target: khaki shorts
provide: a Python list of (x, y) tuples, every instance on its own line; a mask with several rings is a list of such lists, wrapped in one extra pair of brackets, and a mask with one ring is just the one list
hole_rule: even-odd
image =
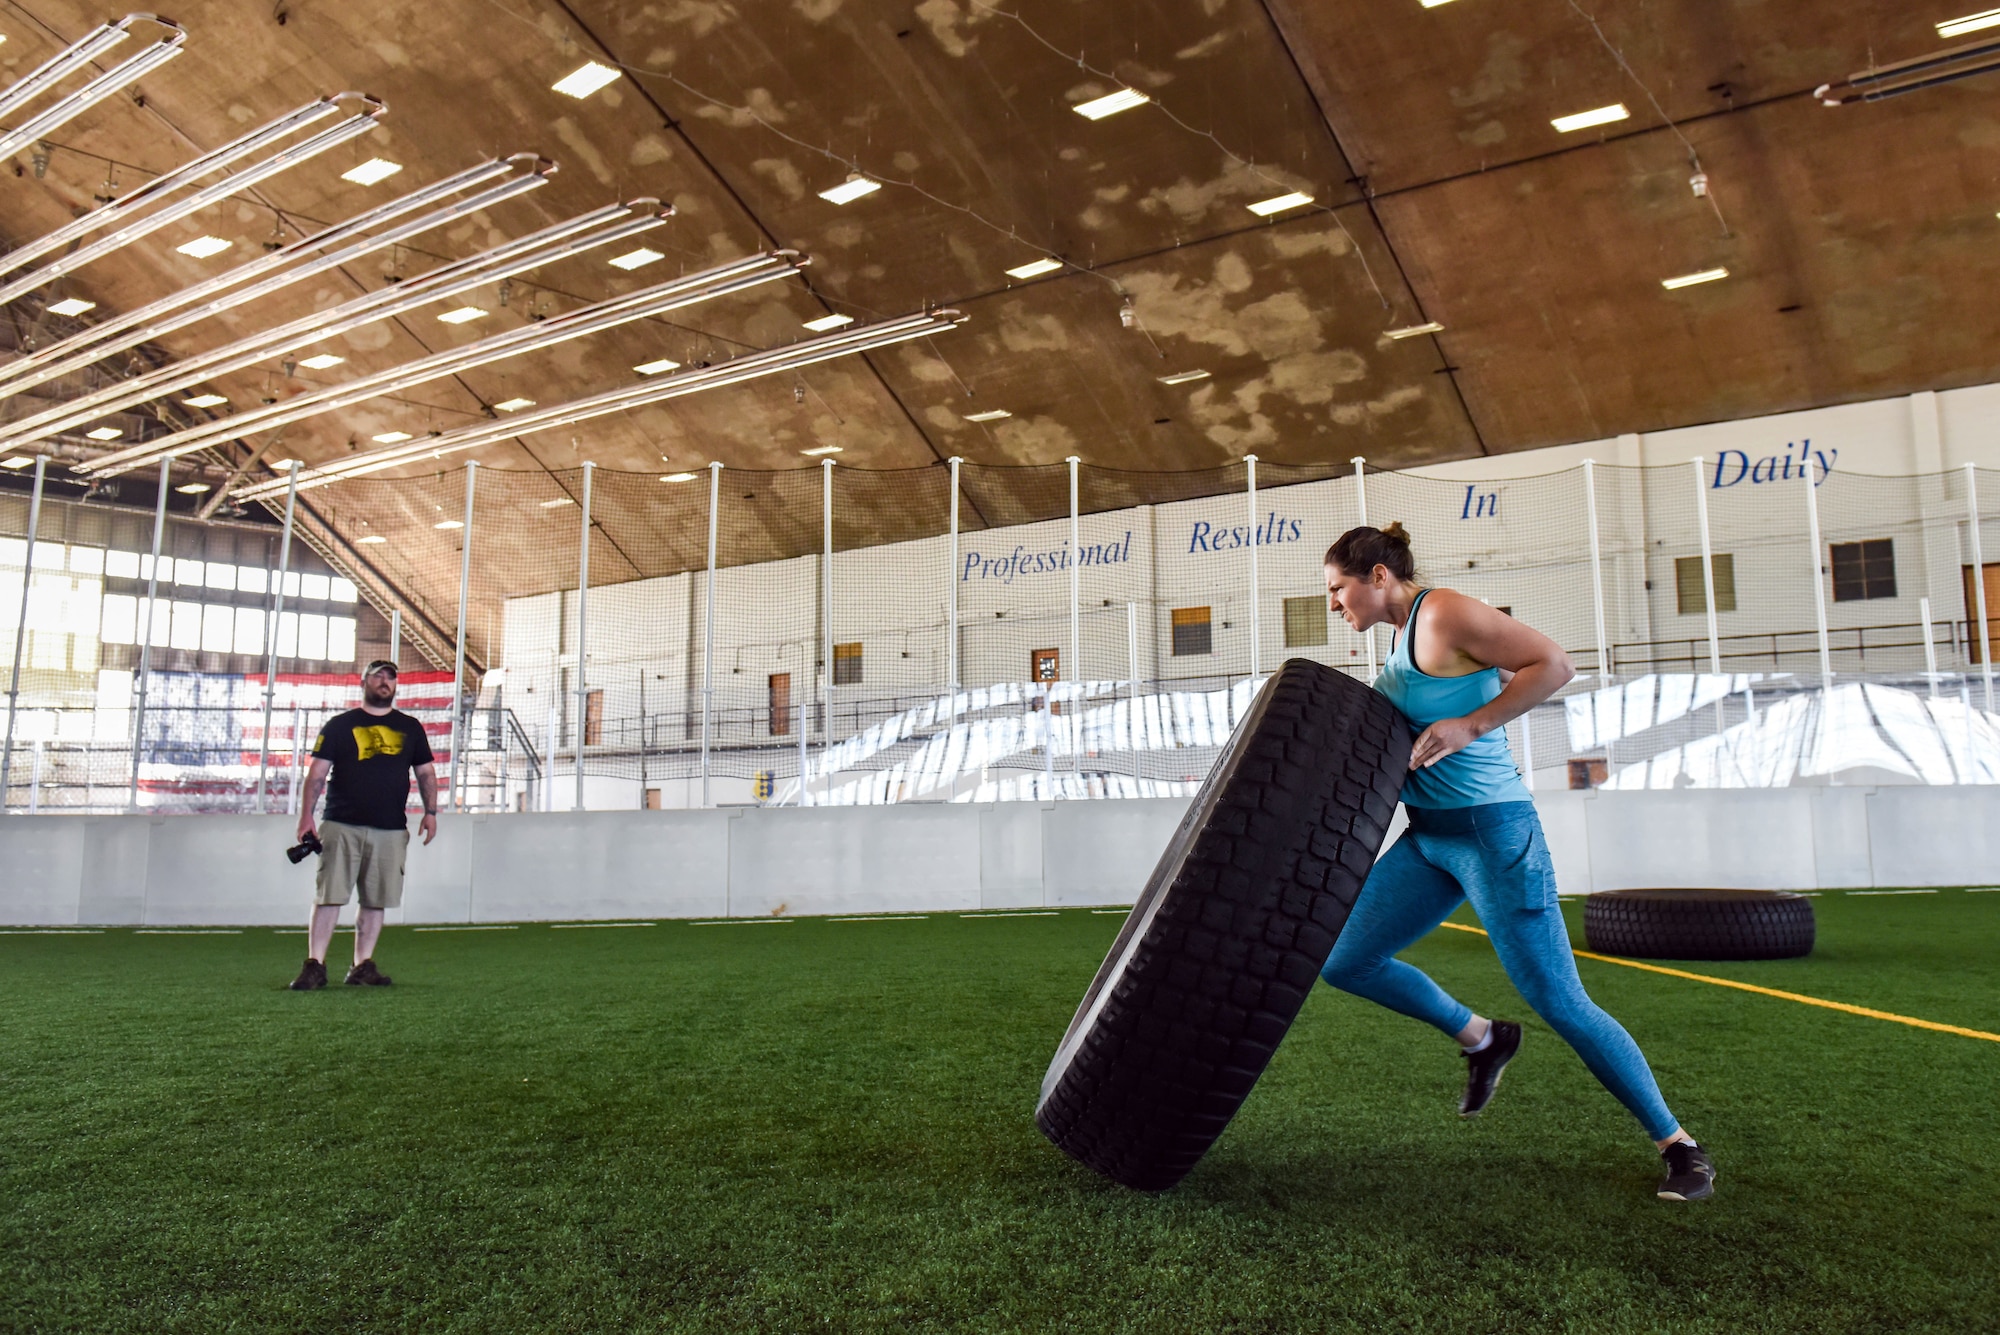
[(353, 890), (358, 888), (361, 906), (373, 910), (400, 907), (405, 863), (410, 836), (407, 829), (389, 830), (322, 821), (317, 829), (323, 846), (317, 880), (316, 903), (321, 906), (346, 905)]

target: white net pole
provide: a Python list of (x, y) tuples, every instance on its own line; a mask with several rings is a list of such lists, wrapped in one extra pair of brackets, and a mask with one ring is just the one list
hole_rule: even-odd
[(1611, 678), (1611, 665), (1609, 652), (1599, 523), (1594, 478), (1594, 460), (1586, 459), (1582, 464), (1585, 491), (1592, 585), (1598, 672), (1601, 685), (1609, 685)]
[(1249, 673), (1253, 680), (1260, 674), (1261, 626), (1260, 617), (1256, 475), (1257, 455), (1245, 455), (1246, 473), (1246, 513), (1249, 538), (1248, 547), (1250, 651), (1249, 658)]
[(1821, 568), (1821, 538), (1815, 484), (1809, 465), (1801, 473), (1806, 493), (1811, 562), (1810, 569), (1814, 594), (1817, 641), (1823, 687), (1830, 688), (1833, 682), (1826, 603), (1826, 590)]
[(948, 725), (955, 725), (959, 679), (959, 637), (960, 485), (961, 456), (953, 456), (948, 460), (950, 471), (950, 507), (949, 518), (950, 546), (950, 564), (947, 574), (949, 591), (948, 602), (948, 635), (946, 649), (946, 687), (950, 700), (948, 711)]
[[(1695, 489), (1711, 674), (1719, 675), (1722, 670), (1719, 649), (1719, 628), (1708, 505), (1706, 497), (1706, 472), (1704, 458), (1697, 456), (1690, 461), (1694, 474)], [(1823, 608), (1821, 618), (1821, 639), (1823, 650), (1825, 642), (1825, 622)], [(1815, 527), (1815, 551), (1818, 546)]]
[[(1366, 498), (1364, 469), (1365, 459), (1357, 455), (1351, 461), (1354, 467), (1358, 521), (1362, 527), (1369, 524)], [(1366, 664), (1368, 677), (1371, 682), (1377, 674), (1377, 662), (1374, 632), (1372, 628), (1363, 633), (1366, 650)]]
[(1984, 683), (1985, 707), (1988, 712), (1994, 711), (1993, 671), (1991, 661), (1991, 639), (1989, 625), (1975, 465), (1969, 462), (1964, 465), (1967, 489), (1968, 525), (1972, 565), (1972, 578), (1978, 623), (1979, 653)]
[(708, 465), (710, 474), (705, 605), (704, 653), (702, 687), (701, 743), (700, 763), (703, 809), (711, 807), (711, 765), (715, 620), (715, 593), (719, 508), (719, 484), (723, 464), (713, 461)]
[(576, 702), (574, 749), (574, 809), (581, 812), (585, 807), (585, 784), (584, 765), (588, 707), (587, 663), (587, 607), (589, 588), (589, 563), (594, 462), (585, 461), (583, 465), (581, 508), (579, 583), (577, 621)]
[(463, 758), (466, 739), (466, 712), (462, 700), (464, 675), (467, 608), (469, 597), (477, 461), (468, 461), (465, 466), (466, 487), (463, 520), (461, 526), (462, 551), (458, 614), (455, 636), (451, 703), (450, 760), (451, 810), (466, 810), (464, 787), (466, 769)]
[(21, 595), (10, 680), (4, 753), (0, 753), (0, 811), (4, 811), (6, 802), (11, 793), (10, 782), (23, 654), (25, 644), (40, 510), (43, 496), (47, 456), (38, 456), (36, 460), (23, 566)]
[(276, 576), (276, 596), (267, 638), (268, 647), (262, 733), (260, 737), (256, 810), (260, 813), (267, 811), (266, 780), (269, 757), (269, 742), (275, 694), (276, 667), (279, 654), (279, 628), (281, 624), (285, 580), (289, 566), (289, 552), (294, 529), (296, 498), (299, 474), (303, 466), (299, 460), (293, 460), (288, 470), (289, 480), (280, 549), (280, 562)]
[(161, 459), (151, 552), (151, 564), (147, 573), (146, 607), (140, 641), (139, 663), (135, 684), (137, 688), (131, 740), (128, 810), (138, 810), (137, 794), (144, 722), (150, 676), (150, 655), (157, 596), (159, 565), (170, 480), (171, 457)]
[[(822, 717), (821, 742), (822, 768), (826, 763), (831, 746), (834, 700), (834, 659), (832, 617), (833, 579), (832, 568), (833, 546), (833, 473), (835, 460), (822, 459), (823, 490), (822, 501), (823, 516), (822, 605)], [(802, 790), (805, 779), (801, 775)]]

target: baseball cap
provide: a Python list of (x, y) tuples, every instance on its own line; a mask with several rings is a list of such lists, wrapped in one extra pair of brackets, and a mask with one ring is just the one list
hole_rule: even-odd
[(386, 671), (391, 677), (399, 676), (396, 664), (387, 660), (378, 660), (370, 661), (362, 676), (368, 676), (373, 675), (379, 671)]

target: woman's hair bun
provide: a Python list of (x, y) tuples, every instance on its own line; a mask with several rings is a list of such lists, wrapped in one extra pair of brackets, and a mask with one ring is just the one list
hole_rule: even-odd
[(1400, 521), (1392, 521), (1381, 527), (1381, 532), (1387, 537), (1393, 540), (1407, 545), (1410, 541), (1410, 535)]

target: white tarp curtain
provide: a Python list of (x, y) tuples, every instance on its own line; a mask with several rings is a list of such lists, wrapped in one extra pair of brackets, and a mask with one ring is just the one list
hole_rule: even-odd
[(1769, 788), (1836, 781), (1941, 785), (2000, 782), (2000, 717), (1974, 708), (1964, 698), (1932, 698), (1915, 691), (1873, 684), (1856, 683), (1780, 697), (1738, 724), (1619, 768), (1603, 786), (1620, 790), (1691, 788)]
[(1661, 725), (1671, 723), (1731, 695), (1743, 693), (1765, 681), (1790, 680), (1790, 674), (1739, 673), (1735, 674), (1649, 674), (1627, 683), (1569, 697), (1563, 703), (1572, 752), (1580, 754)]
[[(900, 744), (913, 742), (915, 750), (888, 767), (863, 772), (845, 781), (816, 782), (809, 799), (817, 805), (876, 805), (908, 800), (993, 801), (1178, 795), (1192, 792), (1200, 783), (1075, 773), (1074, 759), (1108, 753), (1222, 747), (1249, 708), (1262, 678), (1207, 692), (1166, 692), (1116, 699), (1077, 711), (1082, 702), (1112, 694), (1125, 682), (1053, 683), (1050, 693), (1063, 714), (1040, 709), (1041, 686), (1013, 682), (959, 694), (955, 709), (963, 720), (937, 731), (935, 726), (952, 718), (955, 702), (945, 696), (888, 719), (836, 745), (809, 765), (809, 773), (829, 781)], [(1026, 773), (994, 779), (987, 768), (1011, 761), (1022, 769), (1021, 757), (1046, 748), (1067, 773)], [(1016, 707), (1020, 713), (966, 719), (964, 714)], [(797, 794), (795, 783), (779, 800), (788, 801)]]

